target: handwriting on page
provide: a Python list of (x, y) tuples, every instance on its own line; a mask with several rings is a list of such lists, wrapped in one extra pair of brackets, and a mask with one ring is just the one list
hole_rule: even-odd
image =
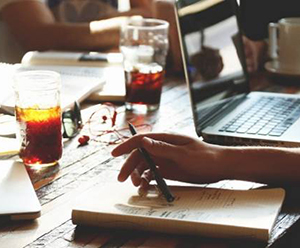
[(254, 234), (256, 238), (267, 240), (268, 237), (284, 198), (284, 190), (280, 189), (236, 190), (232, 190), (216, 188), (189, 187), (181, 186), (171, 186), (170, 188), (176, 199), (170, 204), (156, 191), (144, 196), (139, 195), (136, 188), (132, 186), (130, 182), (120, 184), (111, 184), (100, 190), (92, 190), (87, 198), (87, 202), (77, 210), (73, 211), (73, 216), (78, 224), (81, 218), (86, 225), (87, 221), (92, 221), (100, 226), (104, 226), (134, 228), (149, 230), (157, 230), (184, 233), (206, 234), (212, 235), (216, 234), (221, 237), (253, 237)]
[(188, 188), (176, 191), (176, 200), (172, 203), (167, 203), (161, 196), (141, 197), (137, 195), (130, 197), (127, 204), (121, 203), (115, 205), (116, 209), (124, 214), (148, 216), (152, 217), (169, 218), (183, 220), (199, 220), (204, 221), (212, 218), (211, 211), (213, 208), (213, 215), (218, 215), (218, 208), (223, 215), (225, 209), (233, 208), (236, 198), (233, 191), (226, 191), (218, 189), (210, 189), (198, 190), (196, 196), (194, 191), (189, 191)]

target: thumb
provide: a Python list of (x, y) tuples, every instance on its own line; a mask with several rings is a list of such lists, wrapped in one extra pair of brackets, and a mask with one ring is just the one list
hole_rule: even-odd
[(155, 156), (172, 160), (177, 160), (181, 153), (178, 146), (175, 146), (171, 144), (161, 141), (154, 140), (147, 137), (143, 137), (142, 142), (142, 147), (146, 149), (150, 154)]

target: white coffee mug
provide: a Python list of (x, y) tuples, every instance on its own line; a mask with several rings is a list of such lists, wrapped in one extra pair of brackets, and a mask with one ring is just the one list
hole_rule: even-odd
[(278, 23), (269, 23), (269, 52), (270, 56), (273, 60), (278, 61), (279, 65), (281, 69), (286, 70), (300, 71), (300, 18), (295, 17), (291, 18), (284, 18), (279, 20)]

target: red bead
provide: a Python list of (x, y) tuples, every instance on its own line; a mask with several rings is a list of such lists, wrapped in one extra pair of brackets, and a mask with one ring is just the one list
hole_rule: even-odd
[(104, 122), (107, 120), (107, 116), (105, 115), (103, 115), (102, 118)]
[(80, 143), (81, 147), (82, 145), (86, 145), (90, 139), (90, 137), (86, 135), (84, 135), (78, 138), (79, 145)]

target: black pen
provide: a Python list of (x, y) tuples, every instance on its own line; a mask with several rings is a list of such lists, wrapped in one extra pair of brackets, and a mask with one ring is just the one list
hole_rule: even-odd
[[(151, 158), (147, 151), (143, 148), (141, 147), (139, 148), (138, 149), (140, 153), (141, 153), (148, 165), (150, 169), (153, 174), (156, 181), (158, 187), (161, 192), (164, 196), (168, 202), (170, 202), (174, 201), (175, 198), (174, 197), (170, 191), (166, 183), (159, 173), (154, 162)], [(128, 123), (131, 134), (133, 135), (137, 134), (137, 133), (134, 126), (130, 123)]]

